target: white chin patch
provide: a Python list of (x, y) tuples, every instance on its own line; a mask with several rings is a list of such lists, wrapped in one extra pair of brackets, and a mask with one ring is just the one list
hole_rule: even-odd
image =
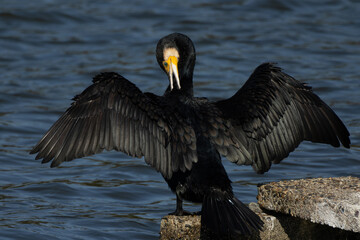
[(178, 60), (179, 58), (179, 54), (177, 50), (178, 49), (172, 48), (168, 48), (164, 49), (163, 55), (163, 59), (165, 59), (165, 60), (169, 58), (171, 56), (173, 56), (177, 58)]

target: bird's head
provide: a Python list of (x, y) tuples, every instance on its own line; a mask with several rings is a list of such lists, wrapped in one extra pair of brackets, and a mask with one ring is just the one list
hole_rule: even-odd
[(192, 79), (195, 62), (196, 55), (194, 46), (191, 40), (185, 35), (178, 33), (174, 33), (160, 39), (157, 45), (156, 54), (157, 60), (160, 66), (164, 71), (167, 75), (169, 79), (169, 91), (180, 90), (185, 92), (191, 90), (192, 94)]

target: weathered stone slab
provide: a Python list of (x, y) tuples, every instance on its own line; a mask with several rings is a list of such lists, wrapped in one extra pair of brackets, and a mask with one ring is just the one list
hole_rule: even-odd
[(201, 217), (196, 215), (192, 216), (182, 216), (168, 215), (163, 217), (161, 221), (160, 230), (160, 240), (177, 239), (200, 239), (201, 223)]
[[(254, 232), (252, 235), (246, 236), (241, 236), (234, 238), (241, 240), (294, 240), (315, 239), (338, 240), (360, 240), (360, 233), (356, 233), (331, 227), (324, 225), (318, 224), (302, 219), (285, 214), (270, 211), (268, 212), (264, 212), (257, 203), (250, 203), (249, 208), (261, 217), (264, 223), (263, 231)], [(161, 222), (160, 237), (161, 240), (176, 239), (185, 239), (187, 240), (200, 239), (204, 240), (209, 239), (215, 239), (211, 237), (213, 236), (201, 235), (201, 216), (164, 216)]]
[(340, 177), (336, 178), (327, 178), (305, 179), (285, 181), (275, 182), (263, 185), (258, 188), (258, 202), (261, 207), (270, 210), (287, 214), (304, 219), (309, 220), (314, 223), (325, 224), (334, 227), (354, 232), (360, 233), (360, 179), (355, 177)]
[[(188, 239), (186, 240), (200, 239), (204, 240), (211, 239), (215, 239), (210, 235), (201, 233), (201, 217), (196, 215), (197, 216), (179, 216), (169, 215), (162, 218), (160, 230), (160, 240), (175, 239)], [(289, 240), (287, 233), (285, 232), (280, 223), (275, 217), (266, 214), (262, 212), (257, 203), (250, 203), (249, 208), (259, 215), (264, 222), (263, 231), (258, 232), (254, 231), (253, 235), (247, 236), (239, 236), (234, 239), (259, 240), (271, 240), (275, 239), (280, 240)]]

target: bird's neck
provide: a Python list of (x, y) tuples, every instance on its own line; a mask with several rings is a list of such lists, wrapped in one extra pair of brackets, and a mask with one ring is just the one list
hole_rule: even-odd
[(192, 75), (190, 76), (183, 76), (183, 81), (181, 81), (181, 87), (180, 91), (183, 93), (181, 94), (192, 97), (194, 96), (193, 91), (193, 79)]
[(182, 76), (181, 79), (181, 89), (176, 89), (170, 90), (170, 85), (167, 89), (165, 93), (165, 95), (182, 96), (192, 97), (194, 96), (193, 91), (193, 83), (192, 76)]

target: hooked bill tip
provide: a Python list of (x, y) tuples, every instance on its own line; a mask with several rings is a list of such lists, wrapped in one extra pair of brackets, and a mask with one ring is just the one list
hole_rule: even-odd
[(181, 90), (180, 80), (179, 78), (177, 66), (173, 63), (171, 63), (172, 67), (171, 68), (172, 70), (171, 75), (174, 74), (175, 76), (176, 84), (179, 90), (180, 88)]

